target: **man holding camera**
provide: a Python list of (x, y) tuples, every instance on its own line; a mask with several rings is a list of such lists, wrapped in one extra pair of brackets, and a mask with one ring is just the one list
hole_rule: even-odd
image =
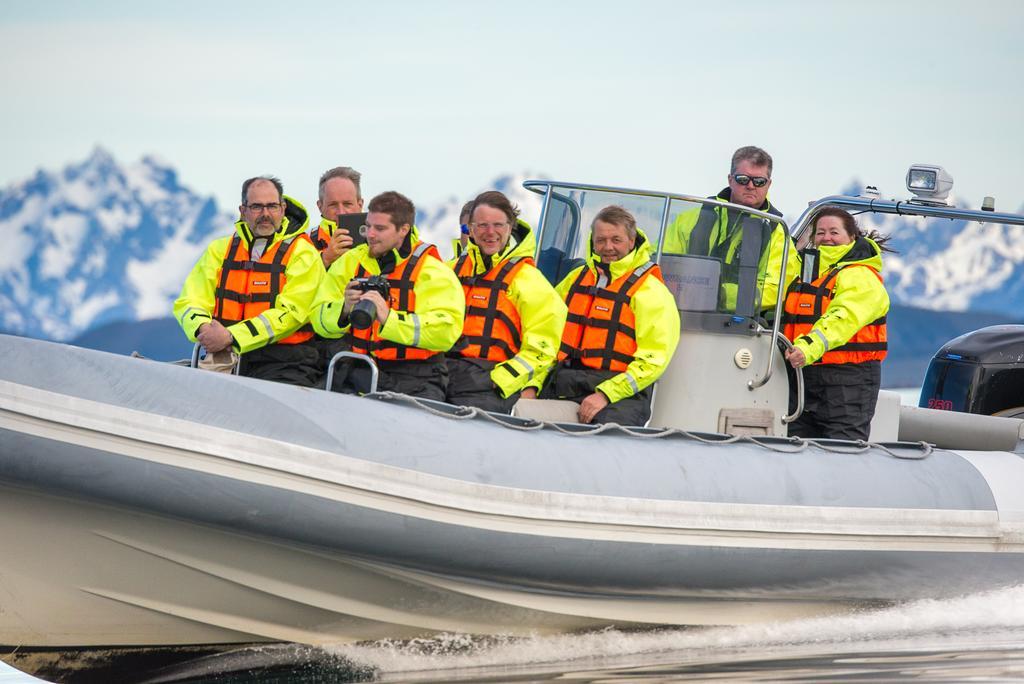
[[(349, 250), (335, 263), (321, 283), (310, 312), (310, 318), (316, 333), (329, 338), (346, 337), (353, 351), (373, 357), (379, 369), (378, 390), (398, 392), (443, 401), (447, 384), (447, 373), (443, 353), (451, 348), (462, 332), (465, 306), (461, 285), (453, 272), (440, 260), (436, 247), (420, 241), (414, 222), (416, 208), (409, 199), (396, 192), (385, 192), (373, 198), (368, 205), (366, 243)], [(334, 389), (347, 392), (366, 392), (369, 388), (369, 370), (364, 364), (347, 362), (347, 371), (334, 378)]]

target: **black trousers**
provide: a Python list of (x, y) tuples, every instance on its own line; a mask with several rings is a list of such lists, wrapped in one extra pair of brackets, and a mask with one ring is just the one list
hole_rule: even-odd
[[(598, 384), (618, 374), (614, 371), (604, 371), (585, 368), (577, 368), (560, 364), (552, 370), (540, 397), (550, 399), (561, 399), (580, 402), (595, 391)], [(610, 404), (596, 414), (592, 423), (616, 423), (621, 425), (642, 426), (651, 418), (652, 385), (639, 393)]]
[[(880, 384), (880, 360), (854, 364), (817, 364), (803, 367), (804, 387), (804, 410), (800, 417), (789, 425), (789, 435), (807, 438), (824, 438), (858, 440), (867, 440), (870, 432), (870, 423), (875, 411)], [(795, 402), (795, 386), (791, 385), (793, 393), (791, 405)]]
[(506, 399), (501, 396), (500, 391), (491, 380), (490, 372), (498, 362), (461, 357), (448, 357), (446, 361), (449, 378), (446, 399), (451, 404), (476, 407), (488, 411), (509, 414), (520, 396), (518, 392)]
[(335, 354), (342, 351), (348, 351), (352, 348), (350, 344), (345, 338), (327, 338), (316, 336), (312, 339), (312, 343), (317, 350), (319, 356), (318, 363), (322, 376), (320, 384), (322, 386), (325, 381), (329, 363)]
[(239, 375), (301, 386), (313, 387), (319, 382), (321, 374), (319, 360), (319, 353), (312, 340), (299, 344), (274, 344), (242, 354), (240, 360)]
[[(376, 360), (379, 373), (377, 390), (402, 393), (412, 396), (440, 401), (445, 401), (446, 390), (448, 383), (448, 374), (443, 355), (439, 354), (425, 360), (401, 361)], [(369, 367), (363, 362), (347, 359), (338, 364), (332, 384), (334, 391), (353, 394), (369, 393), (371, 373)]]

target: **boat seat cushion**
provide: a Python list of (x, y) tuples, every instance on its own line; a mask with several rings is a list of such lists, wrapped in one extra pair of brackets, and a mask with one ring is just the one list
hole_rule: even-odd
[(578, 416), (579, 404), (573, 401), (545, 399), (530, 399), (520, 398), (513, 409), (512, 415), (548, 422), (571, 423), (579, 423)]

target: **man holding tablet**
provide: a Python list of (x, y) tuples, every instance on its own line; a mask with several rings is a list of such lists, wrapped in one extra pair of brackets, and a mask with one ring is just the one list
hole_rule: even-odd
[[(329, 269), (334, 262), (356, 245), (365, 243), (365, 238), (360, 229), (365, 223), (367, 214), (363, 212), (363, 199), (361, 193), (361, 173), (348, 166), (340, 166), (329, 169), (322, 174), (319, 181), (319, 197), (317, 203), (321, 216), (319, 225), (311, 229), (309, 235), (314, 245), (320, 253), (325, 269)], [(329, 339), (316, 334), (314, 342), (319, 354), (319, 365), (325, 374), (330, 361), (339, 351), (346, 351), (350, 348), (344, 339)]]
[[(366, 215), (363, 211), (363, 201), (360, 184), (362, 174), (350, 167), (343, 166), (330, 169), (323, 173), (319, 181), (319, 195), (317, 206), (321, 214), (320, 224), (310, 232), (310, 238), (320, 252), (325, 268), (329, 269), (332, 263), (354, 246), (353, 237), (357, 235), (356, 231), (364, 224)], [(356, 241), (360, 243), (365, 242), (364, 238)], [(340, 217), (353, 217), (344, 219)]]

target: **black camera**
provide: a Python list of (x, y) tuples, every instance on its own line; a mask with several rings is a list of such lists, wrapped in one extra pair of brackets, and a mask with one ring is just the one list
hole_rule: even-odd
[[(366, 300), (359, 300), (354, 306), (349, 316), (352, 327), (356, 329), (364, 329), (370, 327), (376, 318), (377, 314), (376, 307), (373, 302)], [(356, 278), (352, 280), (361, 292), (377, 292), (387, 301), (390, 295), (390, 284), (388, 278), (378, 275)]]

